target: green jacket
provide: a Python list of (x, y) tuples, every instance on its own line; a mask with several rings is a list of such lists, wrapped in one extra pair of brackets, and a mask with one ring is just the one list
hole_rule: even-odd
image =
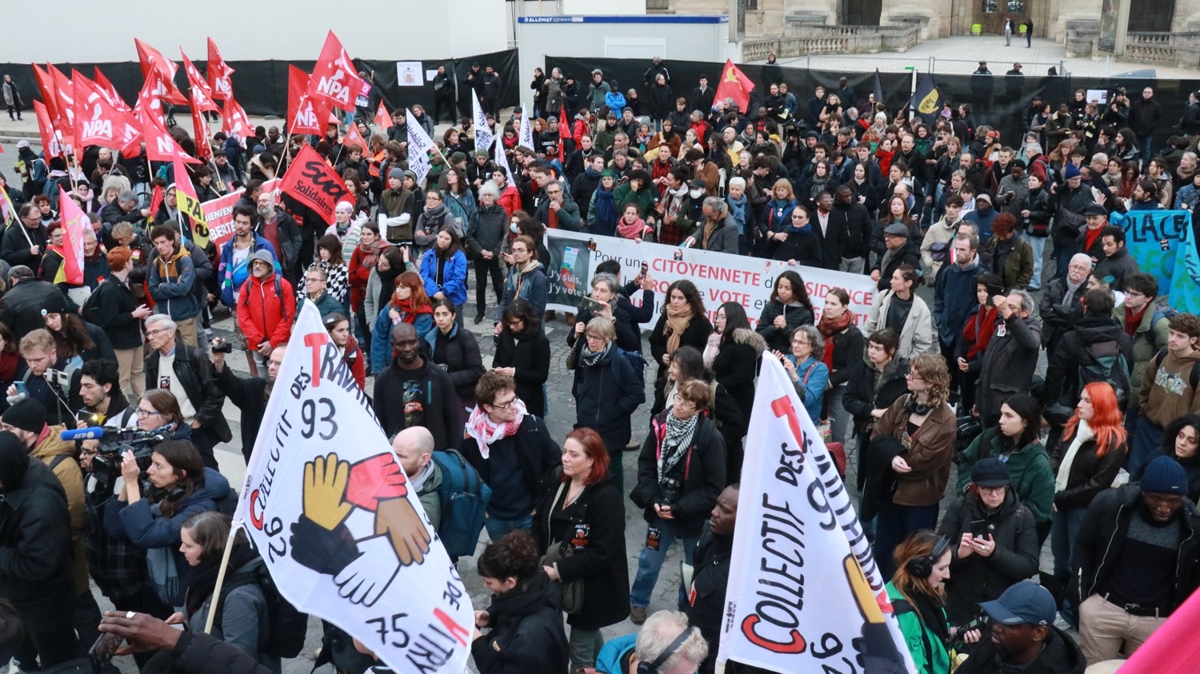
[[(1152, 303), (1143, 313), (1141, 321), (1137, 328), (1133, 337), (1134, 359), (1130, 381), (1132, 391), (1140, 390), (1147, 366), (1160, 349), (1167, 348), (1167, 341), (1169, 337), (1169, 319), (1157, 312), (1157, 305)], [(1114, 308), (1113, 316), (1117, 323), (1125, 330), (1126, 324), (1125, 304), (1121, 303)], [(1153, 320), (1157, 314), (1158, 320)]]
[[(322, 320), (333, 313), (345, 313), (345, 307), (327, 292), (323, 291), (321, 295), (314, 302), (320, 313)], [(308, 296), (304, 293), (301, 293), (298, 299), (297, 306), (297, 316), (303, 305), (303, 300)]]
[(440, 524), (441, 510), (441, 503), (438, 493), (442, 480), (442, 474), (439, 466), (431, 461), (432, 471), (418, 492), (418, 498), (435, 531)]
[(618, 215), (623, 214), (626, 206), (631, 203), (637, 204), (639, 215), (644, 218), (648, 215), (653, 215), (651, 209), (654, 205), (658, 191), (649, 186), (643, 186), (641, 190), (635, 193), (631, 190), (630, 185), (626, 183), (617, 186), (614, 190), (614, 199)]
[[(1013, 249), (1004, 260), (1004, 266), (1000, 273), (1005, 287), (1016, 289), (1023, 289), (1031, 282), (1033, 274), (1034, 256), (1032, 249), (1029, 243), (1023, 239), (1017, 237)], [(990, 254), (989, 259), (995, 259), (1000, 242), (998, 238), (993, 236), (983, 246)], [(992, 272), (990, 262), (986, 271)]]
[[(925, 625), (915, 608), (905, 611), (895, 611), (900, 630), (919, 674), (949, 674), (951, 670), (950, 655), (939, 637)], [(894, 604), (898, 600), (908, 601), (890, 580), (885, 587), (889, 598)], [(943, 620), (946, 619), (944, 609), (940, 609)]]
[(1038, 441), (1008, 454), (1007, 460), (1002, 458), (1001, 433), (997, 427), (986, 431), (974, 440), (962, 454), (959, 461), (956, 493), (963, 494), (970, 483), (971, 468), (976, 462), (986, 458), (1001, 458), (1008, 467), (1013, 489), (1020, 501), (1030, 509), (1037, 524), (1050, 520), (1053, 502), (1055, 474), (1044, 446)]

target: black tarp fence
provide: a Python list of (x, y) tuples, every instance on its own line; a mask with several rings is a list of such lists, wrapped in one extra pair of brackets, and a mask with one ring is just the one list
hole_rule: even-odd
[[(1009, 77), (1002, 74), (987, 76), (935, 74), (934, 79), (942, 101), (970, 104), (976, 126), (987, 125), (999, 130), (1003, 143), (1018, 146), (1024, 131), (1024, 114), (1035, 94), (1054, 106), (1072, 100), (1075, 89), (1110, 89), (1117, 86), (1127, 87), (1131, 101), (1140, 98), (1143, 87), (1152, 86), (1163, 109), (1163, 121), (1156, 134), (1154, 148), (1162, 148), (1166, 138), (1179, 132), (1173, 126), (1182, 116), (1188, 93), (1200, 89), (1200, 80), (1179, 80), (1144, 78), (1106, 78), (1063, 76), (1029, 76)], [(566, 74), (574, 75), (581, 86), (581, 98), (586, 96), (591, 70), (601, 68), (605, 81), (617, 80), (623, 92), (636, 87), (641, 97), (646, 93), (642, 77), (651, 62), (640, 59), (586, 58), (546, 56), (545, 71), (557, 66)], [(781, 70), (783, 78), (803, 110), (817, 86), (836, 87), (840, 77), (846, 77), (861, 104), (874, 89), (874, 73), (826, 71), (783, 66)], [(701, 75), (707, 75), (710, 86), (717, 87), (724, 63), (666, 60), (675, 95), (689, 98)], [(909, 102), (912, 85), (912, 73), (879, 73), (886, 106), (892, 115)], [(755, 94), (765, 95), (762, 65), (738, 65), (756, 85)]]
[[(310, 73), (316, 61), (228, 61), (235, 72), (232, 79), (234, 97), (251, 116), (282, 116), (286, 115), (289, 63)], [(504, 95), (500, 107), (518, 105), (520, 91), (516, 49), (450, 59), (421, 61), (422, 72), (444, 66), (457, 75), (459, 86), (459, 115), (469, 115), (471, 110), (470, 97), (464, 81), (472, 63), (478, 62), (482, 68), (490, 64), (502, 79)], [(399, 106), (410, 107), (419, 103), (429, 112), (433, 111), (434, 95), (432, 83), (426, 82), (420, 87), (398, 87), (397, 61), (355, 59), (360, 71), (367, 72), (373, 79), (372, 106), (376, 108), (381, 97), (390, 110)], [(133, 105), (144, 81), (139, 63), (135, 60), (128, 62), (93, 63), (59, 63), (53, 64), (69, 76), (74, 68), (90, 78), (94, 77), (94, 67), (98, 66), (128, 104)], [(27, 63), (0, 63), (0, 75), (9, 74), (17, 84), (27, 107), (32, 105), (32, 100), (40, 98), (31, 65)], [(174, 83), (187, 93), (187, 79), (181, 63)], [(202, 74), (206, 72), (207, 62), (202, 58), (193, 63)]]

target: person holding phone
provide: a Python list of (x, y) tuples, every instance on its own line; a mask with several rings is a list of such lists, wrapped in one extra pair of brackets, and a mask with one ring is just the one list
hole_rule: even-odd
[(1029, 508), (1022, 504), (1012, 485), (1007, 463), (997, 458), (986, 458), (975, 463), (971, 469), (971, 483), (964, 494), (949, 507), (938, 531), (952, 542), (951, 576), (945, 583), (947, 597), (946, 610), (951, 624), (966, 624), (978, 615), (980, 603), (997, 599), (1005, 589), (1037, 572), (1040, 548), (1033, 515)]

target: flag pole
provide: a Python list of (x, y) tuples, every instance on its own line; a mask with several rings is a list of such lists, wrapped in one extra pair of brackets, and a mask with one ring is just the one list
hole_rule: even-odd
[(204, 630), (204, 634), (211, 634), (217, 612), (221, 607), (219, 606), (220, 594), (225, 578), (232, 551), (236, 541), (236, 537), (240, 530), (240, 523), (235, 522), (230, 531), (222, 557), (217, 578), (214, 587)]

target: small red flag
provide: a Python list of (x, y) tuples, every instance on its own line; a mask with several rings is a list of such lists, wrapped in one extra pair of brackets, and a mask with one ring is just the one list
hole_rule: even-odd
[(210, 36), (207, 41), (208, 47), (208, 61), (207, 76), (213, 100), (223, 100), (232, 95), (231, 76), (235, 71), (223, 60), (215, 43)]
[(343, 146), (348, 148), (352, 143), (361, 146), (364, 156), (368, 150), (368, 144), (359, 131), (356, 124), (351, 123), (342, 141)]
[(101, 71), (98, 66), (94, 67), (95, 76), (94, 81), (98, 87), (107, 93), (109, 100), (116, 108), (125, 112), (131, 112), (128, 106), (117, 91), (115, 87)]
[(163, 202), (164, 198), (164, 192), (162, 184), (156, 184), (153, 190), (149, 208), (152, 214), (157, 214), (159, 208)]
[(301, 70), (289, 64), (288, 112), (289, 128), (289, 133), (323, 135), (325, 128), (325, 119), (328, 115), (328, 109), (322, 100), (308, 96), (306, 92), (309, 82), (309, 76)]
[(173, 80), (178, 68), (177, 64), (166, 58), (156, 49), (135, 38), (135, 42), (143, 75), (147, 82), (154, 81), (151, 91), (156, 96), (164, 99), (173, 104), (182, 105), (187, 105), (188, 101), (175, 84)]
[(39, 134), (41, 138), (43, 148), (47, 157), (58, 157), (62, 156), (61, 148), (56, 138), (54, 128), (46, 105), (40, 101), (34, 100), (33, 104), (38, 125)]
[(191, 109), (191, 115), (197, 151), (197, 157), (205, 162), (212, 160), (211, 149), (209, 142), (210, 130), (206, 119), (203, 112), (199, 108), (199, 106), (193, 105)]
[(558, 132), (559, 136), (558, 147), (558, 157), (561, 165), (565, 165), (565, 138), (570, 137), (570, 125), (565, 108), (565, 102), (560, 106), (560, 115), (558, 125)]
[(298, 201), (311, 208), (327, 223), (333, 224), (336, 204), (350, 193), (341, 178), (310, 145), (304, 144), (285, 174), (280, 187), (282, 192), (290, 195)]
[(253, 136), (254, 128), (244, 110), (231, 95), (222, 104), (221, 129), (228, 136), (238, 136), (239, 144), (245, 147), (247, 138)]
[(78, 71), (72, 71), (73, 93), (78, 113), (75, 118), (75, 139), (79, 147), (86, 147), (96, 145), (110, 148), (119, 149), (123, 144), (126, 114), (115, 107), (109, 99), (109, 94)]
[(756, 86), (731, 60), (727, 60), (722, 72), (719, 84), (715, 92), (715, 100), (719, 101), (731, 98), (743, 112), (747, 111), (750, 100), (750, 95)]
[(63, 282), (74, 285), (82, 285), (84, 281), (84, 235), (85, 227), (90, 228), (91, 224), (74, 200), (70, 198), (68, 190), (60, 190), (60, 213), (63, 224), (63, 240), (60, 252), (64, 260), (52, 282), (59, 283)]
[(332, 106), (348, 112), (353, 111), (358, 95), (362, 90), (364, 82), (358, 75), (352, 60), (334, 33), (330, 31), (310, 79), (307, 93), (311, 96), (325, 101)]
[(44, 106), (50, 119), (55, 120), (58, 116), (54, 83), (54, 79), (47, 70), (34, 63), (32, 67), (42, 100)]
[(380, 100), (375, 117), (375, 122), (378, 127), (385, 130), (394, 125), (390, 115), (387, 111), (383, 100)]
[(54, 92), (58, 117), (54, 117), (54, 124), (60, 140), (67, 152), (71, 152), (74, 144), (75, 105), (73, 86), (70, 79), (52, 64), (48, 64), (48, 70), (54, 82)]
[(213, 98), (213, 93), (204, 79), (194, 65), (181, 50), (185, 70), (189, 84), (192, 106), (197, 107), (202, 111), (220, 112)]

